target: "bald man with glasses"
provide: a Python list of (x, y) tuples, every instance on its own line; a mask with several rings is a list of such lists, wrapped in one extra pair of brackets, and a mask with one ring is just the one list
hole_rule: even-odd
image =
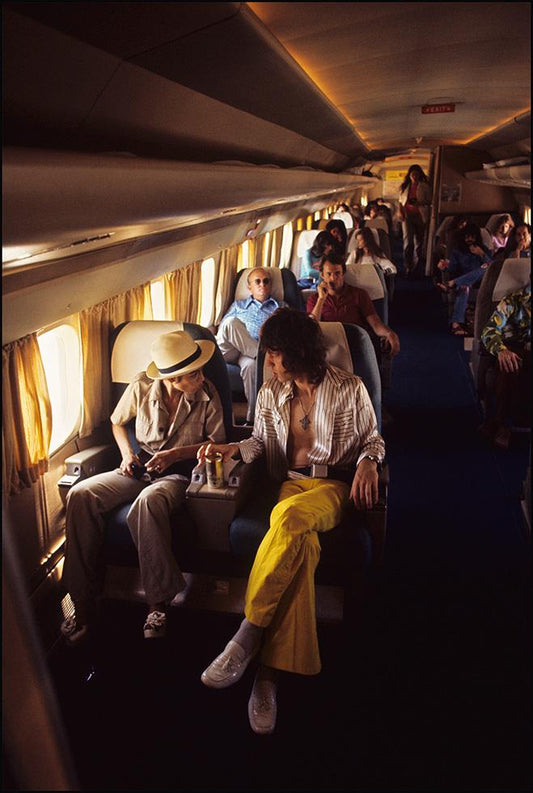
[(250, 295), (247, 299), (234, 301), (221, 321), (216, 340), (226, 362), (239, 365), (244, 386), (244, 390), (248, 405), (246, 420), (247, 425), (253, 424), (255, 409), (256, 387), (256, 361), (260, 328), (270, 315), (279, 308), (288, 305), (283, 301), (278, 301), (272, 297), (272, 279), (267, 269), (259, 267), (248, 272), (247, 283)]

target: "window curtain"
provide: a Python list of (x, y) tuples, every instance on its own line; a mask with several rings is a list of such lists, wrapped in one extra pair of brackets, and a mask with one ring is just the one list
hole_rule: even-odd
[(79, 317), (79, 324), (82, 354), (83, 415), (79, 436), (86, 437), (103, 421), (108, 419), (112, 411), (111, 398), (110, 363), (110, 341), (112, 330), (123, 322), (133, 320), (152, 320), (152, 312), (150, 284), (147, 283), (121, 294), (80, 312)]
[(192, 264), (164, 275), (165, 305), (167, 320), (175, 320), (186, 322), (198, 323), (201, 311), (201, 260)]
[(4, 500), (19, 492), (25, 487), (29, 487), (44, 473), (48, 470), (48, 452), (52, 429), (52, 415), (45, 374), (36, 334), (32, 334), (3, 347), (3, 381), (2, 385), (3, 407), (2, 449), (3, 461), (3, 490)]
[(280, 229), (275, 230), (277, 231), (281, 231), (280, 238), (279, 263), (279, 268), (285, 268), (290, 267), (293, 241), (294, 238), (293, 223), (287, 223)]
[(221, 252), (217, 269), (217, 279), (215, 293), (215, 309), (214, 324), (218, 325), (232, 302), (234, 294), (234, 288), (237, 271), (238, 263), (239, 246), (234, 246)]

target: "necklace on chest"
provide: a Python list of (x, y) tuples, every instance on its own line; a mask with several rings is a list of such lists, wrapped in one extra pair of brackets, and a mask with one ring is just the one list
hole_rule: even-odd
[(298, 419), (299, 423), (304, 431), (308, 429), (312, 422), (310, 416), (315, 404), (315, 399), (306, 411), (301, 400), (299, 396), (297, 396), (298, 402), (303, 415), (302, 417)]

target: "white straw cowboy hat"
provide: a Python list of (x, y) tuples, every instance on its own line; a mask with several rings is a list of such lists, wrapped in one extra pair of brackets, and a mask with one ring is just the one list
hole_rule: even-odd
[(215, 348), (214, 342), (207, 340), (194, 341), (189, 334), (184, 331), (175, 331), (161, 335), (151, 344), (151, 354), (153, 359), (146, 369), (147, 376), (152, 379), (160, 379), (173, 377), (186, 374), (195, 371), (200, 368), (211, 358)]

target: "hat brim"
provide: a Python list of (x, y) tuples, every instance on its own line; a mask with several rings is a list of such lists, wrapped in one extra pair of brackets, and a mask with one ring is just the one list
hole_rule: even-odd
[(197, 345), (201, 350), (200, 356), (187, 366), (183, 367), (177, 364), (175, 369), (169, 372), (161, 373), (153, 360), (146, 369), (146, 375), (151, 379), (164, 379), (184, 375), (199, 369), (209, 361), (213, 354), (215, 349), (215, 343), (208, 340), (195, 340)]

